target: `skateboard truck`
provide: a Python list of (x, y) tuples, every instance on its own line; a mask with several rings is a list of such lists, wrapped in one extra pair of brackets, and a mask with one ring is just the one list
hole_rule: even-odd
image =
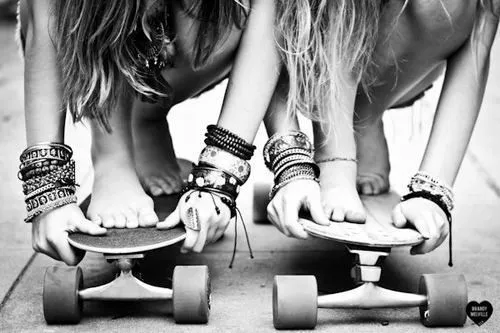
[(383, 259), (389, 255), (391, 248), (371, 248), (352, 245), (347, 245), (349, 252), (354, 254), (355, 264), (351, 271), (351, 275), (358, 286), (351, 290), (328, 295), (319, 295), (315, 276), (276, 276), (274, 280), (273, 293), (273, 322), (276, 329), (313, 329), (317, 323), (317, 314), (318, 308), (358, 308), (363, 309), (386, 308), (419, 307), (421, 320), (424, 325), (429, 327), (438, 326), (462, 326), (466, 320), (467, 288), (463, 275), (445, 274), (425, 274), (420, 278), (419, 290), (416, 294), (396, 291), (384, 288), (378, 285), (380, 279)]
[(427, 297), (424, 295), (399, 292), (381, 287), (377, 284), (379, 282), (381, 274), (381, 264), (384, 258), (388, 256), (390, 252), (390, 248), (381, 249), (377, 251), (348, 246), (348, 250), (355, 255), (355, 265), (351, 271), (351, 277), (360, 285), (356, 288), (348, 291), (327, 295), (318, 296), (318, 308), (359, 308), (363, 309), (378, 308), (415, 307), (427, 304)]
[(144, 254), (138, 253), (137, 254), (117, 255), (103, 255), (109, 261), (113, 261), (116, 266), (120, 269), (120, 272), (114, 280), (104, 285), (90, 288), (79, 291), (79, 295), (82, 300), (112, 300), (116, 301), (121, 300), (133, 300), (137, 301), (156, 300), (171, 300), (173, 294), (171, 289), (148, 285), (133, 275), (132, 270), (136, 264), (138, 259), (144, 258)]

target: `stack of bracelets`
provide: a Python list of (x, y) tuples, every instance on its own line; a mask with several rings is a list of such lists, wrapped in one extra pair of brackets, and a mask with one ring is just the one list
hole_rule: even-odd
[(20, 170), (17, 177), (23, 182), (23, 190), (27, 211), (27, 216), (24, 222), (31, 222), (35, 217), (52, 210), (68, 204), (77, 202), (75, 194), (76, 189), (75, 178), (75, 164), (71, 157), (73, 153), (70, 147), (66, 145), (58, 143), (41, 143), (29, 147), (23, 151), (20, 157)]
[[(198, 164), (194, 166), (189, 176), (185, 191), (201, 192), (205, 192), (211, 195), (214, 203), (216, 213), (220, 215), (220, 208), (215, 204), (214, 195), (218, 196), (223, 203), (228, 206), (231, 213), (231, 218), (235, 217), (238, 212), (241, 219), (241, 214), (236, 206), (236, 199), (239, 193), (241, 187), (248, 179), (250, 175), (251, 169), (249, 162), (253, 154), (256, 147), (246, 141), (228, 130), (215, 125), (208, 125), (205, 142), (206, 146), (200, 154)], [(200, 230), (197, 217), (193, 217), (195, 213), (193, 209), (189, 207), (188, 212), (188, 219), (185, 223), (186, 228), (194, 230)], [(233, 254), (228, 268), (232, 268), (236, 253), (237, 231), (237, 218), (235, 221), (235, 233)], [(245, 224), (243, 220), (242, 221), (251, 258), (254, 258)], [(185, 200), (188, 201), (191, 195), (187, 195)]]
[(274, 135), (269, 139), (264, 147), (263, 153), (266, 166), (274, 173), (274, 185), (270, 193), (271, 200), (279, 189), (293, 181), (298, 180), (313, 180), (319, 183), (319, 169), (313, 158), (314, 150), (312, 145), (307, 136), (303, 133), (299, 131), (292, 131), (285, 133), (278, 133)]
[(452, 266), (452, 235), (451, 228), (452, 217), (451, 213), (454, 207), (454, 198), (453, 193), (450, 187), (438, 179), (422, 171), (418, 171), (412, 178), (408, 186), (409, 193), (403, 196), (400, 200), (405, 201), (414, 198), (423, 198), (432, 201), (442, 209), (446, 216), (450, 226), (449, 243), (449, 266)]
[[(231, 217), (234, 217), (236, 213), (236, 199), (239, 193), (240, 187), (248, 180), (251, 170), (249, 162), (256, 147), (229, 131), (221, 127), (213, 125), (208, 125), (205, 142), (207, 145), (202, 151), (199, 157), (199, 164), (195, 165), (188, 178), (186, 190), (197, 190), (219, 196), (223, 203), (229, 207), (231, 212)], [(216, 207), (217, 214), (219, 212), (218, 206)]]

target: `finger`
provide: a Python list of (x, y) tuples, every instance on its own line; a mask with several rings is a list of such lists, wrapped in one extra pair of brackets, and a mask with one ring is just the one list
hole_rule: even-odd
[(42, 253), (50, 257), (55, 260), (62, 261), (61, 257), (59, 255), (55, 249), (51, 246), (49, 244), (47, 241), (43, 241), (39, 240), (36, 244), (33, 245), (33, 249), (37, 252)]
[(222, 228), (220, 227), (218, 228), (217, 228), (215, 232), (213, 237), (213, 241), (211, 242), (216, 242), (221, 239), (224, 235), (225, 231), (227, 228), (227, 227)]
[(288, 232), (288, 235), (298, 238), (303, 239), (308, 239), (308, 234), (298, 222), (298, 210), (299, 208), (297, 204), (289, 202), (284, 203), (283, 219), (285, 227)]
[(146, 207), (140, 209), (138, 214), (138, 218), (139, 226), (144, 227), (150, 227), (156, 225), (159, 221), (157, 214), (154, 212), (153, 208)]
[(279, 217), (278, 219), (278, 214), (275, 206), (274, 203), (270, 203), (267, 208), (267, 216), (269, 221), (281, 232), (285, 234), (285, 232), (282, 225), (281, 225)]
[(331, 215), (331, 220), (338, 222), (343, 222), (345, 219), (345, 213), (343, 208), (339, 207), (335, 207)]
[(82, 252), (78, 252), (74, 251), (70, 245), (67, 240), (67, 232), (59, 232), (52, 235), (47, 235), (47, 241), (51, 246), (59, 255), (62, 261), (63, 261), (68, 265), (75, 265), (80, 262), (83, 257)]
[(179, 207), (177, 206), (175, 210), (162, 222), (157, 223), (156, 226), (159, 229), (170, 229), (178, 225), (181, 221), (179, 211)]
[(183, 244), (181, 248), (181, 253), (186, 253), (192, 251), (196, 243), (198, 236), (199, 232), (194, 230), (188, 229), (186, 229), (186, 237)]
[[(200, 231), (196, 242), (193, 248), (193, 251), (199, 253), (203, 250), (207, 240), (207, 236), (209, 229), (217, 229), (219, 221), (214, 221), (210, 213), (205, 210), (200, 210), (202, 211), (195, 210), (195, 214), (198, 215), (198, 219), (200, 227)], [(207, 213), (202, 213), (206, 211)]]
[(406, 226), (407, 222), (407, 220), (403, 212), (402, 204), (399, 204), (393, 209), (392, 214), (392, 221), (394, 225), (398, 228), (402, 228)]
[(315, 223), (326, 226), (330, 225), (330, 221), (326, 215), (325, 214), (322, 206), (320, 202), (320, 198), (316, 197), (315, 197), (310, 200), (308, 200), (308, 209)]
[(431, 239), (429, 227), (427, 222), (425, 218), (419, 217), (412, 221), (411, 221), (417, 230), (418, 231), (420, 232), (425, 239)]
[(438, 226), (439, 220), (436, 220), (434, 214), (428, 214), (423, 218), (427, 221), (427, 225), (429, 232), (429, 238), (432, 239), (438, 239), (441, 235), (441, 231), (439, 227)]
[(82, 217), (81, 219), (76, 222), (73, 226), (75, 231), (91, 235), (102, 235), (106, 233), (108, 229), (99, 226), (86, 219)]

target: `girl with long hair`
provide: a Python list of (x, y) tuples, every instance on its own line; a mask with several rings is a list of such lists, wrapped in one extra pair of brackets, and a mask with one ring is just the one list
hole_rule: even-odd
[[(165, 118), (169, 107), (204, 91), (232, 73), (219, 120), (207, 133), (209, 161), (199, 162), (196, 180), (180, 202), (212, 206), (203, 210), (204, 218), (201, 224), (193, 220), (193, 208), (183, 207), (181, 216), (188, 230), (183, 250), (200, 251), (206, 243), (218, 238), (227, 227), (239, 186), (247, 179), (250, 171), (246, 162), (254, 151), (251, 144), (267, 108), (279, 74), (279, 61), (273, 33), (274, 2), (265, 0), (240, 1), (164, 0), (55, 0), (47, 1), (25, 0), (20, 2), (20, 34), (25, 56), (25, 103), (27, 140), (28, 148), (22, 153), (20, 171), (28, 211), (27, 222), (32, 222), (33, 249), (70, 264), (75, 264), (83, 257), (71, 248), (67, 241), (67, 233), (77, 231), (93, 234), (102, 234), (110, 227), (125, 228), (155, 225), (158, 221), (151, 198), (145, 192), (157, 195), (178, 191), (181, 180)], [(86, 218), (76, 204), (74, 168), (71, 148), (64, 144), (64, 123), (66, 112), (70, 113), (75, 121), (90, 119), (93, 134), (92, 154), (95, 176), (91, 201)], [(234, 175), (220, 167), (227, 161), (242, 166)], [(200, 183), (204, 188), (190, 202), (188, 197)]]
[[(313, 121), (316, 163), (320, 170), (319, 183), (325, 214), (333, 221), (365, 222), (366, 214), (358, 194), (373, 195), (388, 191), (389, 162), (387, 145), (383, 131), (382, 116), (385, 110), (410, 105), (424, 93), (445, 69), (445, 77), (430, 138), (419, 171), (409, 182), (409, 192), (393, 210), (393, 223), (400, 228), (411, 223), (426, 238), (425, 242), (412, 249), (412, 253), (423, 253), (431, 251), (441, 244), (448, 234), (454, 198), (451, 189), (464, 156), (481, 104), (488, 74), (490, 51), (498, 24), (500, 0), (461, 1), (445, 0), (434, 1), (372, 0), (361, 1), (349, 0), (281, 0), (277, 6), (277, 26), (280, 36), (280, 51), (287, 73), (288, 85), (281, 99), (277, 98), (279, 111), (268, 117), (270, 123), (289, 118), (288, 129), (296, 130), (295, 114), (301, 113)], [(277, 190), (268, 208), (269, 219), (286, 235), (302, 238), (308, 237), (297, 219), (299, 209), (311, 207), (319, 189), (314, 179), (302, 179), (275, 185)], [(271, 133), (277, 130), (271, 125)]]

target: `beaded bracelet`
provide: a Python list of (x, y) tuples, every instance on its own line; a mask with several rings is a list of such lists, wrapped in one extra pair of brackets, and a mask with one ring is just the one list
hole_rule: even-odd
[(195, 166), (188, 177), (188, 181), (187, 185), (188, 189), (205, 189), (225, 194), (234, 199), (238, 196), (240, 188), (236, 179), (231, 175), (219, 169), (200, 166)]
[(256, 147), (252, 145), (228, 130), (218, 127), (214, 125), (209, 125), (207, 128), (205, 143), (210, 146), (214, 146), (222, 149), (227, 151), (236, 156), (245, 160), (249, 160), (253, 155), (255, 148)]

